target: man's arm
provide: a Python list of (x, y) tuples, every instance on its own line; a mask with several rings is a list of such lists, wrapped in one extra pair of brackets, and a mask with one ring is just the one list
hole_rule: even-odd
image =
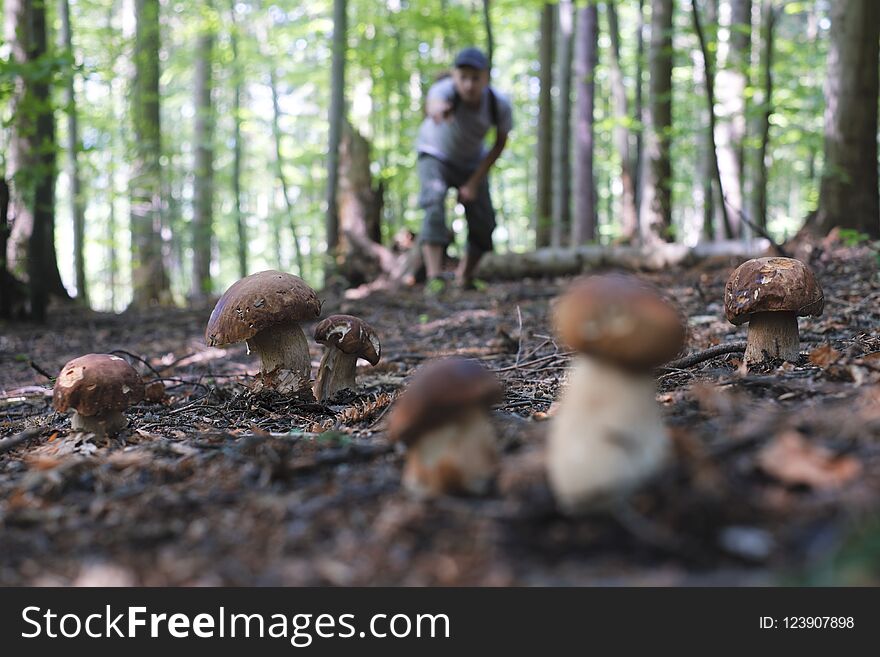
[(433, 97), (429, 96), (426, 103), (426, 113), (434, 122), (438, 124), (450, 118), (453, 108), (452, 102), (444, 98), (438, 97)]
[(506, 145), (509, 133), (505, 132), (503, 133), (499, 132), (493, 146), (464, 185), (459, 188), (458, 198), (459, 202), (464, 203), (473, 202), (477, 197), (477, 191), (481, 182), (495, 162), (500, 156)]

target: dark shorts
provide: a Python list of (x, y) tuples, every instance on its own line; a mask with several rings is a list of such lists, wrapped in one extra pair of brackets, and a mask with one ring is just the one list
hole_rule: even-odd
[[(424, 243), (446, 246), (451, 240), (446, 224), (445, 209), (446, 195), (450, 188), (458, 188), (466, 182), (472, 172), (457, 168), (433, 156), (422, 153), (418, 158), (418, 173), (420, 184), (419, 205), (425, 212), (419, 239)], [(477, 199), (473, 202), (464, 205), (468, 229), (467, 245), (482, 252), (493, 251), (492, 235), (495, 225), (495, 214), (490, 195), (487, 175), (479, 186)]]

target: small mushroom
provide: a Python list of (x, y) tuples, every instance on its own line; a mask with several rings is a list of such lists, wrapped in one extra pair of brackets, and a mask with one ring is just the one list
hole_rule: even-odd
[(299, 322), (315, 319), (320, 313), (321, 305), (315, 291), (298, 276), (274, 270), (267, 270), (247, 276), (233, 284), (218, 301), (210, 317), (205, 334), (205, 342), (210, 346), (219, 346), (246, 341), (249, 351), (255, 352), (261, 359), (261, 379), (266, 386), (282, 393), (296, 393), (310, 388), (311, 363), (308, 342)]
[(356, 317), (348, 315), (331, 315), (315, 325), (314, 340), (326, 347), (320, 363), (314, 389), (315, 396), (318, 402), (331, 397), (339, 390), (356, 387), (356, 365), (358, 358), (363, 358), (374, 366), (379, 362), (381, 355), (381, 347), (379, 339), (374, 330), (370, 325)]
[(794, 362), (798, 360), (800, 346), (797, 316), (820, 316), (824, 308), (824, 295), (821, 287), (810, 270), (800, 260), (778, 257), (766, 257), (746, 261), (732, 273), (725, 286), (725, 311), (727, 320), (737, 326), (749, 322), (745, 362), (749, 364), (761, 362), (768, 358), (776, 358)]
[(73, 409), (70, 426), (75, 430), (96, 434), (97, 436), (112, 435), (127, 426), (128, 422), (123, 412), (132, 404), (144, 400), (144, 385), (139, 375), (122, 357), (106, 354), (86, 354), (65, 364), (56, 380), (53, 391), (53, 404), (56, 411), (63, 412)]
[(494, 478), (498, 461), (497, 435), (489, 417), (489, 407), (503, 397), (502, 387), (495, 377), (475, 360), (453, 358), (430, 363), (418, 372), (396, 403), (388, 423), (388, 438), (407, 445), (407, 458), (403, 475), (403, 485), (416, 495), (429, 497), (448, 493), (485, 494)]
[(565, 390), (550, 424), (547, 459), (548, 478), (557, 503), (564, 512), (574, 514), (617, 500), (643, 483), (663, 467), (670, 454), (670, 444), (655, 397), (656, 387), (652, 369), (669, 360), (681, 350), (685, 335), (684, 323), (676, 310), (661, 297), (657, 291), (633, 276), (610, 274), (592, 276), (576, 281), (557, 302), (554, 319), (556, 329), (562, 340), (577, 351)]

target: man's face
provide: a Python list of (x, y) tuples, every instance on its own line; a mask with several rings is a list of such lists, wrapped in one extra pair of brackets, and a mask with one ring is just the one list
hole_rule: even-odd
[(489, 78), (488, 70), (481, 70), (466, 66), (453, 68), (453, 80), (457, 91), (459, 95), (466, 104), (473, 105), (477, 105), (481, 100), (484, 91), (488, 84)]

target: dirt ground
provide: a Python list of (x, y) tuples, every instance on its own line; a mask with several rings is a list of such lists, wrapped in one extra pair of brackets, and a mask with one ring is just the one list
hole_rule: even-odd
[[(554, 338), (549, 319), (550, 303), (570, 281), (562, 279), (493, 283), (484, 291), (459, 292), (438, 300), (424, 298), (420, 287), (353, 300), (326, 292), (323, 316), (339, 311), (363, 317), (381, 333), (384, 356), (378, 366), (359, 368), (360, 388), (323, 404), (298, 402), (247, 389), (259, 364), (242, 346), (207, 348), (202, 337), (211, 307), (109, 315), (55, 307), (47, 325), (0, 324), (0, 438), (30, 436), (0, 455), (0, 585), (633, 585), (880, 584), (880, 283), (877, 250), (830, 243), (805, 246), (803, 252), (826, 292), (825, 314), (800, 320), (802, 356), (798, 364), (772, 363), (746, 372), (739, 352), (721, 355), (690, 366), (657, 370), (658, 393), (678, 458), (660, 479), (633, 497), (628, 508), (570, 520), (557, 512), (540, 468), (543, 441), (571, 356)], [(503, 380), (507, 396), (492, 413), (502, 437), (503, 457), (499, 482), (488, 497), (417, 501), (400, 488), (403, 453), (385, 440), (384, 425), (394, 398), (422, 363), (448, 354), (477, 358)], [(148, 381), (161, 379), (168, 395), (162, 403), (142, 403), (128, 411), (132, 426), (114, 439), (96, 440), (70, 431), (70, 418), (51, 409), (51, 379), (69, 359), (90, 352), (114, 352), (128, 359)], [(709, 260), (692, 269), (641, 275), (657, 284), (689, 317), (688, 353), (746, 338), (746, 329), (725, 322), (722, 301), (723, 285), (737, 261)], [(315, 368), (322, 351), (310, 339)]]

